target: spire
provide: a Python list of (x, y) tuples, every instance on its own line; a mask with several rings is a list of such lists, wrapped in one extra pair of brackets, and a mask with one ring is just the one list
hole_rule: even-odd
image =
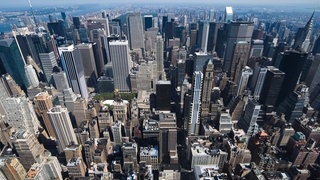
[(305, 26), (305, 30), (308, 30), (306, 31), (311, 30), (312, 30), (313, 26), (314, 16), (315, 12), (314, 10), (309, 20)]

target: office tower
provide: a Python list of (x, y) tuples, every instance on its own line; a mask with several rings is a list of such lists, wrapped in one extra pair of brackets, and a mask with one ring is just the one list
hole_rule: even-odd
[(29, 131), (34, 134), (38, 132), (38, 128), (40, 127), (40, 124), (36, 115), (33, 107), (31, 102), (25, 97), (18, 97), (16, 98), (6, 98), (5, 103), (6, 118), (9, 125), (18, 129), (24, 129)]
[(27, 88), (35, 88), (39, 86), (39, 81), (36, 73), (32, 65), (28, 64), (30, 65), (26, 65), (25, 68), (25, 73), (29, 83), (29, 87)]
[(55, 52), (51, 52), (47, 53), (40, 53), (39, 56), (43, 72), (45, 76), (47, 82), (50, 84), (52, 83), (52, 78), (53, 68), (56, 66), (58, 66), (54, 53)]
[(138, 145), (135, 143), (130, 142), (128, 143), (124, 143), (121, 148), (123, 153), (123, 168), (125, 173), (127, 173), (137, 169), (138, 162), (137, 161)]
[(315, 55), (318, 53), (320, 53), (320, 37), (319, 35), (314, 43), (312, 51), (312, 54)]
[(188, 128), (188, 135), (198, 135), (199, 133), (200, 116), (201, 100), (201, 94), (203, 78), (203, 75), (201, 71), (195, 71), (194, 73), (193, 86), (192, 90), (193, 90), (192, 102), (190, 108), (190, 114)]
[(311, 108), (312, 106), (315, 110), (320, 111), (320, 84), (318, 84), (314, 87), (313, 91), (311, 91), (310, 98), (310, 102)]
[[(261, 67), (259, 67), (259, 71), (257, 80), (253, 83), (255, 83), (254, 88), (254, 94), (253, 92), (254, 99), (259, 100), (263, 85), (264, 85), (265, 79), (267, 72), (267, 68)], [(267, 81), (266, 83), (268, 83)]]
[(306, 85), (310, 88), (309, 91), (312, 92), (316, 86), (316, 85), (320, 83), (320, 54), (316, 54), (313, 59), (313, 61), (311, 65), (306, 79), (305, 80)]
[(84, 69), (84, 74), (87, 84), (91, 86), (95, 86), (94, 85), (98, 76), (98, 74), (96, 68), (95, 60), (92, 47), (92, 44), (80, 44), (76, 46), (75, 47), (76, 51), (79, 51), (82, 61)]
[(234, 122), (238, 122), (242, 115), (245, 105), (247, 102), (248, 96), (246, 95), (242, 95), (244, 96), (238, 96), (232, 99), (228, 105), (229, 111), (230, 116), (231, 114), (231, 120)]
[(73, 158), (68, 161), (66, 166), (68, 170), (69, 177), (73, 179), (77, 179), (83, 177), (85, 177), (87, 167), (86, 166), (81, 156), (77, 158)]
[(260, 97), (259, 101), (266, 106), (275, 106), (277, 100), (286, 74), (278, 69), (272, 66), (268, 66), (267, 69), (267, 71), (263, 85), (260, 95)]
[(32, 165), (34, 163), (40, 160), (40, 156), (44, 154), (45, 149), (42, 144), (39, 143), (35, 135), (29, 131), (27, 130), (18, 130), (16, 133), (11, 136), (11, 139), (14, 146), (18, 154), (21, 163), (25, 169), (29, 169)]
[(79, 52), (75, 50), (73, 45), (68, 45), (70, 46), (63, 47), (59, 47), (59, 51), (63, 68), (66, 73), (67, 78), (74, 92), (81, 95), (82, 97), (87, 99), (88, 98), (88, 94), (87, 85), (85, 81), (84, 73), (84, 69), (81, 56)]
[(165, 76), (164, 75), (164, 53), (163, 51), (164, 47), (164, 43), (162, 38), (161, 35), (157, 35), (156, 42), (156, 60), (157, 62), (158, 80), (166, 80), (162, 78)]
[(287, 121), (288, 122), (292, 123), (295, 119), (299, 118), (303, 115), (303, 111), (305, 104), (306, 99), (310, 98), (309, 97), (309, 94), (307, 86), (303, 85), (299, 85), (297, 89), (289, 94), (285, 100), (281, 103), (277, 109), (278, 116), (279, 115), (284, 114)]
[(253, 99), (249, 97), (248, 101), (247, 105), (246, 105), (243, 117), (239, 120), (238, 124), (240, 128), (242, 128), (250, 137), (258, 132), (258, 126), (256, 122), (258, 117), (261, 106), (260, 104)]
[(140, 13), (130, 13), (128, 16), (128, 21), (127, 21), (129, 37), (130, 49), (139, 49), (144, 48), (144, 41), (143, 28), (142, 21)]
[(207, 50), (208, 52), (212, 52), (215, 51), (218, 37), (218, 31), (223, 25), (223, 23), (213, 22), (209, 22), (209, 30), (208, 39)]
[(26, 175), (27, 174), (25, 169), (21, 163), (20, 162), (18, 158), (14, 157), (2, 157), (0, 160), (0, 170), (1, 168), (0, 178), (4, 180), (8, 180), (12, 179), (19, 180), (24, 180)]
[(147, 29), (153, 27), (153, 16), (151, 15), (145, 15), (144, 18), (144, 31), (147, 31)]
[(66, 33), (65, 28), (66, 30), (65, 23), (65, 22), (61, 20), (57, 21), (59, 22), (51, 22), (47, 24), (48, 28), (49, 31), (51, 35), (55, 35), (54, 34), (58, 36), (65, 37), (66, 37)]
[(64, 71), (59, 71), (61, 72), (53, 72), (52, 77), (53, 78), (56, 89), (61, 92), (65, 89), (68, 89), (69, 87), (69, 86), (66, 74)]
[(61, 173), (62, 171), (61, 166), (56, 156), (48, 156), (43, 159), (42, 162), (37, 163), (33, 164), (29, 171), (27, 173), (25, 180), (46, 179), (62, 179), (62, 175)]
[(41, 117), (45, 125), (46, 129), (51, 137), (55, 137), (55, 135), (52, 124), (49, 119), (47, 112), (53, 107), (52, 100), (48, 93), (49, 92), (42, 92), (38, 94), (37, 94), (34, 99), (35, 106), (35, 110)]
[(159, 153), (160, 159), (159, 157), (159, 162), (165, 164), (173, 164), (177, 163), (177, 132), (176, 121), (176, 117), (174, 113), (160, 113), (159, 116), (159, 130), (160, 128), (159, 135)]
[(175, 35), (174, 30), (175, 32), (176, 23), (173, 18), (172, 19), (168, 19), (168, 22), (166, 23), (165, 32), (165, 43), (166, 41), (165, 45), (167, 46), (168, 45), (168, 41), (169, 39), (173, 39), (174, 37), (174, 33)]
[(254, 26), (253, 22), (230, 22), (232, 23), (226, 25), (226, 45), (224, 53), (224, 69), (225, 71), (229, 71), (232, 63), (232, 57), (234, 50), (234, 44), (240, 41), (244, 41), (251, 42), (252, 33), (253, 33)]
[(172, 82), (168, 81), (160, 80), (162, 81), (158, 81), (156, 85), (156, 109), (159, 110), (170, 110), (171, 108), (171, 83)]
[(224, 113), (222, 112), (220, 116), (219, 123), (219, 129), (218, 129), (221, 133), (225, 134), (230, 132), (232, 130), (233, 124), (231, 120), (230, 114), (228, 112)]
[(238, 41), (237, 43), (236, 41), (233, 50), (233, 52), (231, 64), (231, 67), (229, 71), (231, 79), (235, 82), (237, 82), (239, 79), (241, 71), (247, 64), (248, 58), (249, 58), (250, 42), (244, 41)]
[(3, 74), (1, 78), (1, 85), (4, 89), (3, 94), (5, 91), (5, 94), (9, 97), (18, 97), (25, 96), (25, 94), (21, 88), (17, 85), (15, 81), (11, 76), (10, 74)]
[(196, 52), (194, 58), (194, 63), (193, 67), (194, 67), (193, 71), (199, 71), (204, 72), (205, 68), (206, 64), (207, 66), (208, 61), (214, 57), (212, 54), (209, 54), (205, 52)]
[(68, 110), (65, 108), (60, 107), (62, 106), (57, 106), (52, 108), (47, 112), (49, 119), (52, 124), (55, 134), (56, 139), (58, 143), (58, 146), (59, 152), (62, 152), (68, 145), (73, 144), (78, 144), (78, 142), (72, 126)]
[(7, 73), (9, 73), (16, 82), (18, 85), (22, 87), (22, 89), (25, 89), (29, 87), (29, 83), (25, 73), (25, 68), (24, 70), (25, 65), (25, 61), (22, 55), (18, 45), (15, 40), (13, 38), (9, 39), (4, 39), (0, 40), (0, 60), (5, 69)]
[(122, 139), (121, 126), (122, 128), (121, 122), (117, 122), (119, 121), (115, 122), (114, 122), (112, 126), (111, 126), (113, 138), (113, 142), (117, 145), (121, 145), (122, 143)]
[(201, 106), (201, 118), (208, 118), (210, 113), (211, 91), (212, 93), (213, 84), (213, 80), (214, 66), (211, 60), (210, 59), (206, 67), (205, 72), (203, 83), (202, 93)]
[(310, 40), (312, 33), (313, 28), (314, 14), (315, 13), (314, 11), (309, 20), (305, 26), (306, 27), (300, 28), (299, 27), (298, 31), (295, 36), (295, 40), (293, 45), (292, 47), (293, 49), (302, 48), (300, 49), (304, 52), (309, 52), (310, 48)]
[(117, 35), (121, 37), (122, 36), (121, 32), (121, 28), (119, 24), (119, 22), (117, 22), (113, 20), (109, 22), (110, 35)]
[(104, 71), (103, 70), (104, 65), (107, 63), (106, 50), (105, 46), (107, 46), (107, 45), (104, 40), (105, 40), (105, 31), (102, 29), (95, 29), (91, 31), (90, 30), (91, 37), (92, 38), (90, 38), (93, 43), (93, 50), (96, 62), (97, 70), (98, 74), (99, 74)]
[(74, 28), (79, 29), (81, 24), (80, 19), (79, 17), (72, 17), (72, 21), (73, 21)]
[(209, 20), (210, 22), (214, 22), (216, 20), (215, 17), (215, 10), (214, 9), (210, 9), (209, 12)]
[(264, 44), (263, 40), (254, 39), (253, 41), (252, 39), (250, 53), (249, 58), (254, 57), (261, 57), (263, 52)]
[(307, 53), (297, 51), (293, 50), (289, 50), (284, 52), (282, 59), (279, 65), (279, 69), (285, 73), (285, 77), (283, 83), (277, 102), (278, 106), (286, 97), (289, 93), (293, 91), (297, 84), (305, 62), (307, 57)]
[(233, 8), (229, 6), (228, 5), (225, 9), (225, 13), (224, 20), (225, 23), (229, 23), (233, 21)]
[(196, 50), (195, 49), (197, 45), (197, 38), (198, 30), (194, 29), (190, 31), (190, 36), (189, 34), (190, 38), (189, 46), (192, 50)]
[(246, 66), (242, 69), (241, 74), (241, 75), (238, 82), (237, 96), (239, 95), (243, 95), (243, 94), (247, 87), (248, 82), (250, 77), (253, 73), (252, 69), (250, 67)]
[(198, 47), (201, 51), (206, 52), (207, 52), (207, 48), (209, 32), (209, 22), (205, 21), (200, 21), (199, 24), (199, 30), (197, 36), (198, 34), (197, 41), (197, 49)]
[(114, 85), (115, 89), (117, 89), (121, 92), (129, 92), (130, 90), (130, 79), (129, 75), (131, 67), (131, 61), (129, 53), (128, 42), (129, 41), (113, 41), (109, 42), (110, 53), (110, 57), (112, 62), (112, 66), (114, 81)]

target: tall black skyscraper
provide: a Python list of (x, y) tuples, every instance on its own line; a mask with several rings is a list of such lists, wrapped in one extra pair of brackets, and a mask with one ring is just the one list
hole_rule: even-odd
[(278, 68), (286, 74), (284, 80), (278, 99), (276, 105), (277, 105), (283, 101), (289, 93), (291, 93), (295, 88), (298, 81), (308, 54), (303, 52), (292, 50), (288, 50), (283, 53), (283, 56)]
[(208, 52), (215, 51), (215, 49), (217, 41), (218, 35), (217, 37), (218, 33), (218, 29), (223, 26), (223, 23), (210, 22), (209, 25), (209, 32), (208, 39), (207, 50)]
[(276, 68), (272, 66), (268, 66), (267, 69), (268, 69), (266, 75), (264, 82), (264, 83), (260, 96), (260, 102), (266, 106), (273, 106), (275, 105), (277, 100), (285, 77), (285, 73)]
[(73, 23), (75, 28), (77, 29), (81, 28), (80, 27), (81, 22), (80, 24), (80, 18), (78, 17), (72, 17)]
[(171, 85), (170, 81), (158, 81), (156, 85), (156, 109), (159, 110), (170, 110), (171, 91)]
[(60, 20), (57, 22), (48, 23), (47, 25), (51, 35), (55, 34), (59, 36), (66, 37), (66, 33), (65, 28), (64, 21)]
[(144, 18), (144, 30), (147, 31), (147, 29), (152, 27), (153, 25), (153, 16), (151, 15), (145, 15)]

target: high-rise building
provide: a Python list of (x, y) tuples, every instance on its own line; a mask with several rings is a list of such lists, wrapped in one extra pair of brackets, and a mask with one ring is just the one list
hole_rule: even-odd
[(209, 20), (210, 22), (214, 22), (216, 20), (215, 17), (216, 14), (215, 9), (210, 9), (209, 12)]
[(160, 80), (162, 81), (158, 81), (156, 85), (156, 109), (159, 110), (169, 110), (171, 109), (170, 105), (171, 101), (171, 83), (172, 82), (168, 81)]
[(66, 166), (68, 170), (69, 177), (73, 179), (77, 179), (83, 177), (85, 177), (86, 170), (87, 168), (81, 156), (77, 158), (73, 158), (68, 161)]
[(305, 81), (306, 85), (310, 88), (309, 91), (312, 92), (317, 85), (318, 84), (320, 83), (320, 54), (316, 54), (313, 59), (313, 61), (310, 67), (307, 77)]
[(319, 111), (320, 109), (320, 84), (317, 84), (314, 88), (312, 92), (311, 90), (310, 98), (310, 102), (311, 108), (312, 106), (315, 110)]
[(113, 142), (117, 145), (121, 145), (122, 143), (122, 135), (121, 130), (122, 126), (121, 122), (117, 122), (119, 121), (115, 122), (114, 123), (111, 128), (112, 130), (113, 138)]
[(73, 24), (76, 29), (79, 29), (81, 24), (80, 19), (80, 17), (72, 17)]
[(25, 169), (29, 169), (32, 165), (34, 163), (40, 160), (40, 156), (44, 153), (45, 150), (42, 144), (39, 143), (35, 135), (32, 133), (28, 131), (24, 130), (18, 130), (16, 133), (11, 136), (12, 142), (19, 156), (20, 161), (22, 165), (23, 165)]
[(130, 91), (130, 77), (129, 75), (131, 67), (131, 61), (129, 53), (128, 42), (129, 41), (110, 41), (109, 43), (110, 53), (110, 57), (112, 62), (112, 66), (114, 81), (114, 85), (115, 89), (117, 89), (121, 92), (126, 92)]
[(253, 99), (251, 98), (249, 98), (247, 105), (246, 105), (243, 117), (239, 120), (238, 124), (240, 128), (244, 129), (245, 132), (250, 136), (254, 135), (254, 134), (258, 133), (258, 129), (257, 120), (261, 106), (260, 104)]
[(18, 45), (14, 39), (10, 38), (11, 39), (4, 39), (0, 40), (0, 61), (7, 73), (9, 73), (19, 86), (20, 86), (24, 89), (28, 88), (29, 87), (29, 83), (27, 77), (25, 73), (25, 69), (24, 68), (26, 63), (25, 62), (24, 58), (21, 53), (21, 51)]
[(104, 65), (107, 63), (107, 59), (106, 54), (107, 54), (106, 50), (106, 46), (109, 45), (105, 43), (106, 41), (105, 30), (101, 29), (92, 29), (94, 30), (90, 31), (91, 36), (90, 40), (91, 39), (93, 43), (93, 50), (95, 58), (96, 64), (96, 68), (99, 75), (101, 72), (102, 74)]
[(52, 77), (54, 81), (55, 86), (58, 91), (63, 92), (64, 89), (68, 89), (69, 88), (69, 84), (67, 78), (66, 73), (62, 71), (58, 72), (54, 72), (52, 75)]
[(198, 135), (199, 133), (200, 118), (201, 100), (201, 95), (203, 79), (203, 75), (201, 71), (198, 71), (194, 72), (193, 86), (192, 90), (193, 90), (192, 102), (190, 106), (190, 114), (188, 126), (188, 135)]
[(62, 152), (68, 145), (73, 144), (78, 144), (78, 142), (72, 126), (68, 110), (65, 108), (60, 107), (62, 106), (58, 106), (51, 108), (47, 113), (52, 124), (58, 144), (59, 150), (59, 152)]
[(5, 103), (6, 119), (8, 124), (14, 128), (27, 130), (34, 134), (38, 132), (38, 128), (40, 127), (40, 124), (37, 117), (31, 102), (25, 97), (18, 97), (16, 98), (6, 98)]
[(138, 161), (137, 163), (138, 149), (138, 145), (135, 143), (130, 142), (128, 143), (124, 143), (121, 148), (123, 153), (123, 166), (124, 172), (126, 172), (127, 173), (137, 169)]
[(29, 83), (29, 87), (27, 88), (35, 88), (39, 86), (39, 80), (35, 71), (32, 65), (28, 64), (30, 65), (26, 65), (25, 68), (25, 73)]
[(198, 47), (201, 51), (206, 52), (207, 52), (208, 39), (209, 33), (209, 22), (207, 21), (200, 21), (199, 24), (199, 28), (197, 40), (197, 49)]
[(53, 68), (56, 66), (58, 66), (54, 52), (50, 52), (48, 53), (40, 53), (39, 56), (43, 72), (45, 76), (47, 82), (51, 84), (52, 82), (52, 78)]
[(128, 32), (129, 37), (130, 49), (139, 49), (144, 48), (144, 39), (143, 30), (142, 19), (140, 13), (132, 13), (128, 15)]
[(218, 37), (218, 31), (223, 25), (223, 23), (211, 22), (209, 24), (209, 30), (208, 39), (207, 50), (208, 52), (212, 52), (215, 51), (216, 47), (216, 45)]
[(79, 51), (82, 61), (84, 69), (84, 75), (88, 86), (94, 86), (95, 83), (97, 78), (98, 78), (98, 73), (96, 69), (96, 66), (95, 59), (93, 51), (92, 44), (83, 44), (85, 43), (75, 46), (76, 51)]
[(178, 158), (177, 153), (177, 136), (176, 121), (176, 117), (174, 113), (160, 113), (159, 116), (159, 129), (160, 127), (159, 136), (159, 154), (160, 158), (159, 159), (160, 163), (167, 164), (173, 164), (177, 163)]
[(43, 161), (38, 163), (33, 164), (29, 171), (27, 173), (25, 180), (48, 179), (62, 179), (62, 177), (61, 170), (62, 172), (61, 166), (57, 158), (58, 157), (52, 156), (47, 156), (49, 157), (45, 157)]
[(145, 15), (144, 18), (144, 31), (148, 31), (146, 30), (150, 28), (153, 27), (153, 16), (151, 15)]
[(145, 162), (147, 166), (148, 165), (151, 165), (152, 167), (152, 169), (158, 170), (159, 161), (158, 146), (154, 146), (156, 147), (140, 147), (140, 162)]
[(214, 70), (214, 66), (211, 60), (210, 59), (206, 67), (205, 72), (203, 83), (202, 93), (201, 108), (201, 118), (208, 118), (210, 114), (210, 109), (211, 95), (213, 86), (213, 82), (214, 74), (213, 76)]
[(163, 49), (164, 51), (164, 46), (163, 37), (162, 39), (161, 35), (157, 35), (156, 42), (156, 58), (157, 64), (158, 80), (166, 80), (162, 77), (164, 77), (164, 54)]
[(236, 42), (233, 49), (233, 53), (232, 57), (231, 66), (230, 71), (229, 69), (230, 76), (234, 82), (236, 82), (238, 81), (241, 74), (241, 70), (247, 65), (248, 57), (249, 59), (250, 42), (244, 41), (239, 41), (237, 42)]
[(3, 76), (2, 74), (1, 80), (2, 84), (1, 85), (4, 89), (3, 93), (4, 93), (9, 97), (18, 97), (25, 96), (25, 94), (22, 89), (21, 89), (19, 85), (18, 86), (13, 78), (12, 78), (10, 74), (4, 74)]
[(252, 35), (254, 27), (254, 26), (253, 22), (230, 22), (232, 23), (226, 25), (226, 37), (225, 41), (226, 45), (224, 55), (224, 69), (225, 71), (229, 71), (232, 63), (232, 57), (234, 50), (235, 46), (234, 44), (240, 41), (252, 42), (251, 41)]
[(275, 106), (277, 100), (283, 83), (285, 77), (285, 73), (276, 68), (272, 66), (268, 66), (267, 69), (268, 69), (266, 74), (262, 89), (260, 95), (260, 97), (259, 102), (260, 102), (266, 106)]
[(227, 6), (225, 9), (225, 13), (224, 20), (225, 23), (229, 23), (233, 21), (233, 8), (231, 6)]
[(80, 94), (83, 98), (88, 98), (88, 94), (87, 85), (85, 81), (84, 70), (83, 64), (82, 63), (82, 59), (80, 53), (76, 51), (75, 50), (73, 45), (63, 47), (59, 47), (59, 51), (63, 68), (66, 73), (69, 83), (76, 94)]
[(250, 77), (253, 73), (252, 69), (250, 67), (246, 66), (242, 69), (241, 74), (241, 75), (238, 82), (237, 96), (239, 95), (243, 95), (243, 94), (247, 87), (248, 82)]
[[(0, 178), (4, 180), (9, 180), (13, 179), (18, 180), (24, 180), (26, 175), (27, 174), (25, 169), (18, 159), (19, 158), (13, 157), (5, 157), (0, 159), (0, 167), (1, 171), (0, 174)], [(1, 176), (2, 175), (4, 176)]]
[(257, 82), (253, 82), (255, 83), (253, 96), (254, 96), (255, 99), (258, 100), (260, 99), (260, 95), (262, 90), (263, 84), (264, 86), (264, 82), (267, 72), (267, 68), (261, 67), (260, 66), (259, 71), (258, 77), (256, 81)]
[(279, 105), (286, 97), (289, 93), (293, 91), (297, 84), (305, 62), (307, 57), (307, 53), (297, 51), (293, 50), (288, 50), (283, 53), (283, 56), (281, 61), (279, 65), (279, 69), (285, 73), (285, 77), (280, 92), (279, 96), (277, 100), (277, 105)]
[(252, 40), (251, 45), (250, 53), (249, 58), (254, 57), (258, 57), (262, 56), (264, 45), (264, 44), (263, 40), (262, 40), (254, 39), (256, 40)]
[(55, 135), (52, 124), (49, 119), (47, 112), (53, 107), (52, 100), (48, 93), (49, 92), (42, 92), (38, 94), (37, 94), (34, 99), (35, 107), (35, 111), (41, 116), (49, 135), (52, 137), (55, 137)]
[(314, 11), (306, 25), (302, 28), (299, 28), (298, 32), (296, 34), (294, 43), (292, 47), (295, 49), (300, 48), (305, 52), (309, 52), (310, 50), (310, 40), (312, 33), (313, 28), (314, 14), (315, 13)]

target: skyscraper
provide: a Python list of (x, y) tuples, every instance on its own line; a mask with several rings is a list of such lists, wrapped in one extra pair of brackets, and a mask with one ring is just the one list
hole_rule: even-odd
[(205, 72), (203, 84), (202, 93), (201, 111), (201, 118), (204, 118), (209, 117), (210, 109), (211, 95), (213, 86), (214, 72), (214, 66), (211, 60), (210, 59), (206, 67)]
[(67, 78), (66, 73), (62, 71), (58, 72), (54, 72), (52, 75), (52, 77), (54, 81), (55, 86), (58, 91), (63, 92), (64, 89), (68, 89), (69, 87), (68, 81)]
[(103, 68), (104, 66), (107, 62), (105, 55), (106, 55), (106, 50), (105, 45), (107, 45), (105, 39), (105, 30), (101, 29), (95, 29), (91, 31), (90, 32), (91, 36), (90, 40), (91, 39), (93, 43), (93, 50), (96, 62), (97, 70), (98, 74), (102, 73), (103, 72)]
[(313, 59), (313, 61), (310, 67), (307, 77), (305, 81), (306, 85), (310, 88), (310, 92), (312, 92), (317, 85), (318, 84), (320, 83), (320, 54), (316, 54)]
[(145, 15), (144, 18), (144, 31), (147, 31), (147, 29), (152, 27), (153, 25), (153, 16), (151, 15)]
[(61, 106), (57, 106), (52, 108), (47, 113), (52, 124), (55, 134), (56, 140), (57, 138), (59, 152), (62, 152), (68, 145), (73, 144), (78, 144), (78, 142), (72, 126), (68, 111), (66, 108), (62, 108)]
[(229, 71), (232, 63), (232, 57), (234, 50), (235, 47), (234, 44), (240, 41), (244, 41), (251, 42), (252, 33), (253, 33), (254, 26), (253, 22), (230, 22), (232, 23), (226, 25), (226, 29), (227, 33), (226, 38), (226, 48), (224, 54), (224, 69), (225, 71)]
[(130, 49), (139, 49), (144, 48), (144, 39), (143, 30), (142, 19), (140, 13), (132, 13), (128, 15), (128, 21), (127, 26), (128, 24), (129, 41), (130, 45)]
[(81, 95), (82, 97), (87, 99), (88, 98), (88, 94), (87, 85), (85, 81), (84, 72), (84, 68), (82, 63), (82, 59), (80, 53), (74, 50), (74, 46), (72, 45), (71, 45), (63, 47), (59, 47), (59, 51), (63, 68), (66, 73), (69, 83), (71, 86), (74, 92)]
[(283, 83), (285, 77), (285, 73), (276, 68), (272, 66), (268, 66), (267, 69), (267, 71), (263, 85), (260, 95), (260, 97), (259, 101), (266, 106), (275, 106), (277, 100)]
[(27, 88), (34, 88), (39, 86), (39, 81), (36, 73), (32, 65), (28, 64), (30, 65), (26, 65), (25, 68), (25, 73), (27, 77), (29, 83), (29, 87)]
[(218, 31), (223, 25), (223, 23), (211, 22), (209, 24), (209, 31), (208, 38), (207, 51), (210, 52), (215, 51), (217, 41), (218, 37)]
[(241, 70), (247, 65), (248, 57), (249, 59), (250, 42), (244, 41), (239, 41), (235, 43), (233, 50), (232, 61), (231, 61), (230, 76), (232, 78), (234, 82), (237, 82), (241, 74)]
[(209, 22), (205, 21), (200, 21), (199, 24), (199, 28), (197, 40), (197, 49), (198, 47), (201, 51), (206, 52), (207, 52), (208, 39), (209, 33)]
[(47, 113), (53, 106), (51, 98), (48, 93), (49, 92), (42, 92), (38, 94), (37, 94), (34, 99), (36, 113), (37, 111), (38, 115), (40, 115), (45, 125), (46, 129), (48, 132), (49, 136), (54, 137), (55, 137), (55, 135), (51, 121), (50, 121)]
[(75, 45), (76, 52), (77, 50), (80, 54), (82, 61), (83, 66), (85, 67), (84, 70), (84, 75), (88, 86), (94, 86), (95, 83), (97, 78), (98, 78), (98, 74), (96, 69), (96, 65), (93, 51), (92, 46), (92, 44), (85, 44), (83, 43), (76, 46)]
[(249, 98), (248, 102), (245, 109), (243, 117), (239, 120), (238, 124), (250, 137), (258, 132), (258, 126), (256, 122), (258, 117), (261, 106), (260, 104), (253, 99), (251, 98)]
[(255, 83), (253, 96), (254, 96), (255, 99), (258, 100), (260, 99), (260, 94), (262, 90), (263, 84), (264, 86), (264, 82), (267, 72), (267, 68), (265, 68), (261, 67), (260, 69), (259, 67), (259, 72), (258, 77)]
[(170, 105), (171, 101), (171, 83), (172, 82), (168, 81), (160, 80), (162, 81), (158, 81), (156, 85), (156, 109), (159, 110), (169, 110), (171, 109)]
[(277, 100), (277, 105), (279, 105), (286, 97), (289, 93), (293, 91), (297, 84), (301, 73), (305, 62), (307, 57), (307, 53), (302, 52), (293, 50), (288, 50), (283, 53), (282, 59), (279, 65), (279, 69), (285, 73), (285, 77), (283, 83), (279, 96)]
[(157, 74), (158, 80), (164, 80), (164, 51), (163, 53), (164, 46), (163, 37), (162, 39), (161, 35), (157, 35), (156, 42), (156, 54), (157, 68), (158, 76)]
[(233, 21), (233, 8), (231, 6), (227, 6), (225, 9), (225, 14), (224, 21), (225, 23), (229, 23)]
[(110, 53), (110, 57), (112, 62), (112, 66), (114, 81), (114, 87), (120, 91), (121, 92), (126, 92), (130, 91), (130, 77), (129, 75), (131, 67), (131, 61), (129, 53), (128, 42), (129, 41), (120, 41), (116, 40), (118, 41), (110, 41), (109, 43)]
[(191, 108), (190, 113), (188, 128), (188, 135), (198, 135), (199, 133), (200, 118), (201, 100), (201, 94), (203, 78), (203, 75), (201, 71), (196, 71), (194, 72), (193, 87), (193, 91), (192, 102), (190, 108)]
[(25, 68), (25, 61), (23, 57), (20, 52), (19, 48), (16, 42), (13, 38), (9, 38), (11, 39), (4, 39), (0, 40), (0, 60), (2, 63), (7, 73), (9, 73), (19, 86), (20, 86), (24, 89), (25, 89), (29, 87), (29, 83), (26, 76), (24, 66)]
[(42, 67), (43, 72), (45, 76), (47, 82), (51, 84), (52, 83), (51, 78), (52, 80), (53, 67), (58, 66), (57, 63), (54, 53), (55, 52), (52, 52), (48, 53), (40, 53), (39, 56)]
[(250, 77), (253, 73), (252, 69), (250, 67), (246, 66), (242, 69), (241, 74), (241, 75), (238, 82), (237, 96), (239, 95), (243, 95), (243, 94), (247, 87), (248, 82)]
[(310, 40), (312, 33), (313, 28), (314, 14), (315, 13), (314, 11), (306, 25), (302, 28), (299, 28), (298, 32), (296, 34), (294, 44), (292, 47), (295, 49), (300, 48), (305, 52), (309, 52), (310, 48)]
[(16, 98), (7, 98), (5, 101), (6, 120), (9, 125), (18, 129), (22, 129), (27, 130), (34, 134), (38, 132), (38, 128), (40, 127), (40, 124), (36, 115), (33, 107), (31, 102), (25, 97), (18, 97)]

